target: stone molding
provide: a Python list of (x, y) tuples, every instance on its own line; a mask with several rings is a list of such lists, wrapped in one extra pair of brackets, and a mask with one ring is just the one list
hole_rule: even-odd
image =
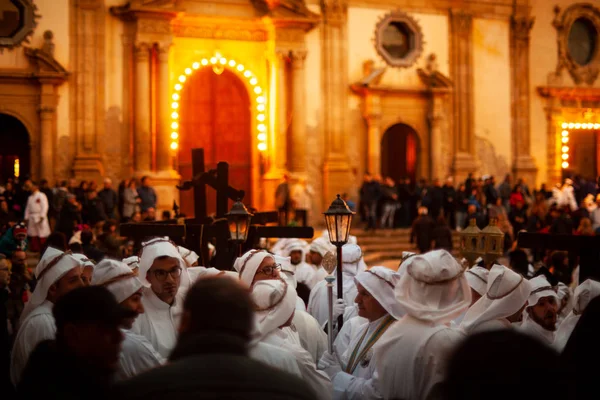
[[(392, 67), (407, 68), (416, 63), (423, 51), (424, 42), (422, 30), (420, 25), (411, 15), (399, 10), (395, 10), (384, 16), (377, 24), (375, 30), (375, 46), (378, 53), (385, 62)], [(393, 22), (399, 22), (404, 24), (410, 31), (413, 36), (414, 48), (408, 52), (405, 56), (399, 59), (394, 58), (384, 49), (381, 37), (386, 26)]]
[[(561, 72), (566, 68), (576, 84), (579, 85), (584, 83), (591, 86), (597, 79), (600, 74), (600, 9), (590, 4), (582, 3), (570, 5), (561, 15), (561, 9), (557, 5), (554, 9), (555, 16), (553, 24), (557, 32), (558, 56), (558, 62), (554, 75), (560, 79)], [(586, 65), (579, 65), (571, 56), (568, 49), (569, 36), (572, 24), (579, 18), (585, 18), (594, 25), (597, 34), (595, 42), (596, 48), (590, 62)]]

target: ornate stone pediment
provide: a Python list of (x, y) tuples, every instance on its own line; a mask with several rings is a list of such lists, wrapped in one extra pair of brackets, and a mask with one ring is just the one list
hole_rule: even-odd
[(53, 77), (65, 80), (68, 76), (70, 74), (53, 56), (42, 49), (33, 49), (25, 46), (24, 53), (28, 58), (37, 73), (41, 77)]
[(557, 29), (558, 52), (558, 63), (556, 69), (549, 78), (553, 84), (561, 84), (561, 72), (566, 68), (576, 84), (582, 84), (593, 85), (600, 73), (600, 9), (590, 4), (581, 3), (572, 5), (563, 12), (557, 5), (554, 10), (555, 18), (552, 25)]

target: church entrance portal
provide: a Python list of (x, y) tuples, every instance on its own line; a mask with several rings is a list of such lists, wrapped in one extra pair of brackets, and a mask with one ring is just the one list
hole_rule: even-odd
[[(251, 169), (252, 151), (251, 147), (250, 100), (244, 83), (232, 72), (224, 68), (219, 75), (210, 68), (202, 68), (189, 77), (181, 92), (179, 127), (179, 171), (184, 181), (192, 178), (191, 148), (204, 148), (206, 170), (216, 168), (217, 162), (224, 161), (229, 162), (229, 181), (231, 186), (246, 191), (244, 201), (247, 205), (251, 200)], [(193, 191), (181, 192), (181, 212), (189, 216), (193, 215)], [(209, 215), (216, 211), (215, 191), (207, 186), (207, 211)]]
[(600, 154), (598, 151), (600, 148), (599, 142), (600, 138), (599, 130), (573, 130), (569, 131), (569, 142), (566, 144), (568, 149), (568, 157), (567, 161), (569, 165), (567, 169), (563, 169), (563, 178), (578, 176), (594, 181), (598, 175), (598, 169)]
[(25, 126), (15, 117), (5, 114), (0, 114), (0, 144), (0, 175), (0, 182), (6, 182), (7, 179), (18, 177), (24, 178), (30, 176), (30, 151), (29, 134)]
[(395, 124), (384, 132), (381, 142), (381, 175), (384, 177), (390, 177), (396, 182), (407, 177), (414, 183), (417, 176), (417, 171), (419, 148), (419, 139), (415, 130), (409, 126), (404, 124)]

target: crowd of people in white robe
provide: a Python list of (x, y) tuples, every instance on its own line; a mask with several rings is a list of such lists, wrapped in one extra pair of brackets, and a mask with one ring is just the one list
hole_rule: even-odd
[[(565, 285), (554, 289), (542, 275), (529, 280), (501, 265), (495, 265), (488, 270), (477, 265), (468, 269), (444, 249), (422, 254), (406, 254), (397, 272), (382, 266), (367, 267), (355, 238), (342, 248), (343, 297), (334, 302), (333, 322), (343, 314), (343, 328), (334, 327), (335, 340), (332, 353), (328, 351), (326, 325), (330, 323), (325, 271), (321, 265), (310, 264), (306, 259), (321, 260), (326, 253), (336, 251), (324, 235), (309, 244), (299, 239), (281, 239), (269, 251), (252, 249), (237, 259), (231, 272), (197, 266), (198, 257), (194, 252), (175, 245), (167, 238), (157, 238), (143, 244), (140, 255), (119, 261), (106, 259), (94, 266), (75, 256), (50, 248), (44, 253), (35, 271), (38, 283), (21, 319), (12, 354), (11, 379), (17, 387), (29, 356), (39, 342), (53, 338), (56, 330), (51, 309), (57, 299), (79, 284), (81, 275), (86, 269), (91, 276), (91, 284), (104, 286), (113, 293), (119, 303), (137, 312), (138, 316), (123, 326), (124, 337), (117, 380), (124, 380), (165, 363), (176, 344), (184, 296), (194, 281), (209, 276), (238, 279), (250, 289), (255, 305), (255, 328), (249, 350), (249, 357), (299, 377), (310, 386), (319, 399), (436, 399), (445, 375), (445, 366), (450, 354), (465, 337), (479, 332), (500, 329), (515, 329), (559, 350), (563, 348), (587, 304), (600, 293), (600, 283), (588, 280), (577, 287), (573, 296)], [(298, 282), (311, 288), (308, 304), (304, 304), (295, 291)], [(333, 284), (333, 296), (337, 300), (337, 285)], [(316, 257), (305, 257), (310, 252)]]

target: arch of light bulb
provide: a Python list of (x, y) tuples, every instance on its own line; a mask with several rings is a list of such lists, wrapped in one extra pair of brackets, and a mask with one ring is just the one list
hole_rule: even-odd
[(596, 130), (600, 129), (600, 123), (578, 122), (563, 122), (561, 125), (562, 130), (561, 135), (561, 157), (562, 161), (561, 166), (564, 170), (569, 167), (569, 145), (568, 147), (569, 139), (569, 131), (574, 129), (579, 130), (585, 130), (592, 129)]
[(170, 148), (176, 151), (178, 147), (179, 129), (179, 111), (180, 93), (187, 79), (193, 72), (201, 67), (213, 66), (222, 67), (228, 67), (234, 72), (247, 81), (253, 89), (257, 114), (256, 117), (256, 128), (258, 132), (257, 136), (258, 142), (257, 149), (262, 152), (267, 150), (267, 128), (265, 123), (266, 119), (265, 111), (266, 109), (266, 99), (263, 93), (263, 88), (258, 85), (258, 80), (253, 73), (235, 60), (226, 58), (217, 53), (212, 58), (205, 58), (198, 62), (192, 63), (191, 67), (185, 68), (183, 74), (179, 75), (173, 88), (173, 92), (171, 96), (171, 139)]

